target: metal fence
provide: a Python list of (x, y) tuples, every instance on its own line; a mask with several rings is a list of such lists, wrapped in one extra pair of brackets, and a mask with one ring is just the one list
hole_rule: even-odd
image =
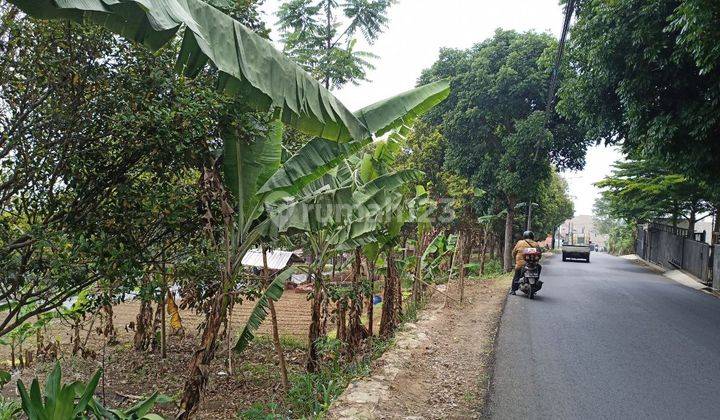
[[(705, 233), (694, 234), (692, 238), (688, 238), (688, 230), (660, 224), (653, 223), (638, 226), (636, 245), (636, 252), (642, 258), (668, 269), (682, 269), (690, 273), (705, 283), (709, 282), (711, 271), (711, 246), (704, 242)], [(713, 261), (713, 265), (720, 267), (720, 261)], [(717, 254), (715, 260), (720, 258)], [(720, 271), (712, 270), (716, 273)]]

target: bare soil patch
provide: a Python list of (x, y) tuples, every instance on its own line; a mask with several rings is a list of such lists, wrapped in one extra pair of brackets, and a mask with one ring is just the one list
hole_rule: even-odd
[(495, 340), (503, 307), (511, 280), (507, 275), (498, 279), (468, 281), (465, 292), (466, 304), (453, 303), (450, 308), (443, 308), (444, 298), (437, 293), (417, 323), (408, 325), (405, 331), (398, 334), (396, 346), (375, 363), (372, 376), (353, 383), (330, 411), (329, 418), (361, 418), (384, 419), (413, 418), (442, 419), (455, 418), (460, 419), (481, 418), (489, 388)]

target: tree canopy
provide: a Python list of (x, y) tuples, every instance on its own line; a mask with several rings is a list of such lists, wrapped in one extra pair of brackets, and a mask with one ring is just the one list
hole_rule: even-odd
[(349, 83), (356, 84), (367, 79), (367, 71), (373, 68), (371, 61), (375, 56), (371, 53), (357, 50), (357, 37), (359, 33), (370, 44), (374, 43), (386, 28), (388, 22), (387, 11), (396, 0), (351, 0), (341, 3), (334, 0), (289, 0), (282, 3), (277, 15), (285, 52), (323, 83), (326, 88), (339, 88)]
[(720, 10), (720, 3), (709, 0), (620, 0), (616, 1), (584, 0), (578, 2), (576, 23), (572, 30), (569, 48), (570, 61), (577, 74), (560, 89), (559, 109), (565, 116), (573, 115), (582, 121), (593, 137), (609, 144), (620, 144), (625, 152), (634, 156), (654, 156), (678, 173), (691, 173), (697, 178), (715, 180), (719, 174), (720, 137), (720, 66), (718, 62), (720, 38), (717, 21)]
[[(447, 77), (451, 82), (452, 93), (449, 99), (430, 113), (426, 122), (438, 127), (448, 142), (443, 165), (468, 179), (472, 187), (483, 190), (487, 193), (480, 199), (481, 214), (492, 213), (491, 208), (498, 205), (507, 211), (505, 242), (508, 255), (510, 249), (506, 246), (512, 239), (512, 229), (516, 204), (528, 201), (528, 197), (536, 197), (541, 184), (550, 178), (552, 163), (559, 169), (578, 169), (583, 167), (586, 146), (590, 143), (583, 132), (573, 121), (561, 116), (544, 114), (548, 89), (557, 43), (549, 34), (497, 30), (493, 37), (466, 50), (445, 49), (441, 51), (439, 60), (421, 76), (422, 83)], [(571, 74), (565, 64), (561, 72), (560, 82)]]

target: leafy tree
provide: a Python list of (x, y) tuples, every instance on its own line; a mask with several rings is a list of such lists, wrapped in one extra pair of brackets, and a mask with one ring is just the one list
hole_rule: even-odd
[(685, 218), (689, 224), (689, 233), (693, 233), (699, 214), (711, 210), (708, 199), (712, 194), (704, 183), (688, 176), (675, 173), (660, 164), (656, 159), (632, 159), (624, 162), (616, 163), (612, 174), (595, 185), (603, 189), (600, 210), (609, 217), (626, 221), (629, 225), (641, 221), (648, 221), (656, 218), (669, 217), (676, 226), (679, 218)]
[(296, 61), (302, 65), (328, 88), (339, 88), (347, 84), (367, 80), (367, 71), (373, 68), (370, 60), (376, 57), (372, 53), (356, 50), (358, 33), (371, 45), (375, 42), (388, 24), (387, 12), (395, 0), (350, 0), (342, 4), (335, 0), (285, 0), (277, 13), (285, 51)]
[[(57, 307), (67, 299), (99, 280), (134, 288), (144, 266), (157, 261), (161, 249), (199, 230), (195, 209), (195, 169), (214, 142), (210, 128), (221, 100), (213, 89), (191, 89), (179, 82), (167, 60), (170, 50), (159, 57), (121, 42), (96, 29), (81, 29), (58, 23), (38, 23), (17, 13), (13, 6), (1, 6), (4, 36), (0, 40), (0, 66), (6, 76), (0, 82), (0, 146), (2, 150), (0, 182), (0, 300), (10, 305), (0, 321), (0, 336), (29, 318)], [(22, 306), (34, 307), (20, 316)]]
[(574, 204), (569, 194), (567, 182), (553, 169), (550, 177), (539, 186), (537, 200), (538, 205), (533, 214), (533, 219), (534, 229), (538, 235), (553, 234), (558, 227), (566, 220), (572, 218), (574, 214)]
[(593, 211), (594, 217), (594, 222), (600, 234), (607, 235), (607, 251), (612, 254), (619, 255), (632, 254), (635, 246), (635, 224), (622, 219), (616, 218), (611, 211), (611, 205), (606, 197), (602, 196), (596, 200)]
[[(506, 270), (510, 268), (513, 227), (517, 204), (537, 195), (538, 188), (550, 175), (550, 164), (554, 163), (560, 169), (572, 168), (577, 169), (583, 167), (585, 150), (588, 142), (577, 125), (565, 118), (554, 114), (547, 117), (544, 112), (554, 53), (558, 44), (550, 35), (497, 30), (494, 37), (466, 50), (442, 49), (439, 60), (420, 77), (422, 82), (450, 77), (452, 88), (452, 96), (429, 115), (428, 122), (440, 128), (448, 143), (444, 165), (470, 180), (473, 187), (486, 191), (485, 204), (480, 213), (497, 213), (491, 208), (497, 204), (507, 211), (504, 237)], [(571, 73), (564, 67), (561, 73), (561, 82)]]
[(592, 137), (610, 144), (620, 144), (627, 154), (654, 156), (677, 173), (690, 173), (693, 177), (713, 182), (720, 174), (718, 160), (720, 145), (716, 140), (720, 134), (720, 67), (718, 63), (720, 36), (718, 29), (719, 2), (707, 0), (620, 0), (616, 1), (585, 0), (578, 2), (577, 22), (571, 32), (569, 56), (578, 76), (561, 87), (559, 109), (565, 115), (575, 115), (590, 130)]

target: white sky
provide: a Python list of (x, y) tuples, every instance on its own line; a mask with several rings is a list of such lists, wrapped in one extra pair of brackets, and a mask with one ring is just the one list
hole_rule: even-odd
[[(389, 28), (371, 48), (361, 42), (358, 49), (371, 51), (380, 57), (374, 61), (375, 69), (369, 73), (370, 82), (344, 88), (335, 92), (336, 96), (352, 110), (357, 109), (400, 92), (413, 88), (422, 70), (429, 67), (435, 62), (441, 47), (466, 48), (492, 36), (496, 28), (511, 29), (521, 31), (534, 30), (540, 32), (550, 32), (559, 37), (563, 20), (563, 9), (557, 0), (400, 0), (389, 12)], [(586, 169), (582, 172), (566, 174), (572, 194), (575, 199), (576, 214), (591, 214), (593, 205), (598, 192), (592, 185), (609, 173), (610, 167), (621, 155), (615, 150), (600, 146), (589, 150)], [(266, 0), (263, 10), (270, 25), (276, 22), (275, 12), (281, 0)], [(277, 32), (273, 31), (270, 37), (278, 38)]]

